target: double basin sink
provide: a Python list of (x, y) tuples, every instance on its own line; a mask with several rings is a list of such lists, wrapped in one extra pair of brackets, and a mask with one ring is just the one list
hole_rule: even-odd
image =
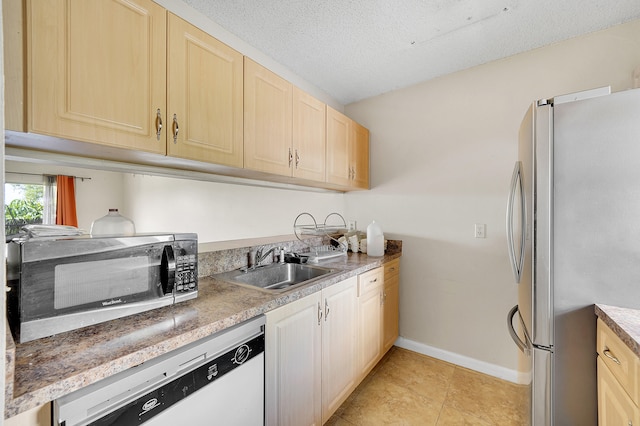
[(259, 266), (254, 269), (241, 270), (237, 270), (213, 275), (214, 278), (233, 283), (251, 287), (270, 292), (283, 292), (308, 283), (337, 272), (337, 270), (318, 266), (298, 263), (274, 263), (264, 266)]

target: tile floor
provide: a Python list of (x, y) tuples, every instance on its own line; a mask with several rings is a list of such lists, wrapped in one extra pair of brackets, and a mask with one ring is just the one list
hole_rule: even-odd
[(469, 425), (479, 426), (492, 425), (524, 425), (524, 404), (527, 388), (401, 348), (393, 347), (325, 425), (334, 426), (367, 425), (418, 425), (422, 426)]

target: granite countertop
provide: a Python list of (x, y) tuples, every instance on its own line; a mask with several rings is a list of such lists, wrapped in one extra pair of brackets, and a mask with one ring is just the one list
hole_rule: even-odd
[(597, 304), (595, 306), (595, 313), (640, 359), (640, 310)]
[(360, 274), (401, 256), (401, 247), (397, 250), (388, 250), (384, 257), (371, 257), (358, 253), (351, 253), (334, 261), (323, 262), (321, 266), (327, 266), (340, 271), (335, 274), (283, 293), (274, 294), (221, 281), (208, 276), (199, 278), (199, 293), (196, 299), (92, 326), (21, 344), (15, 344), (9, 332), (7, 332), (5, 407), (6, 418), (56, 399), (71, 392), (195, 341), (310, 294), (355, 275)]

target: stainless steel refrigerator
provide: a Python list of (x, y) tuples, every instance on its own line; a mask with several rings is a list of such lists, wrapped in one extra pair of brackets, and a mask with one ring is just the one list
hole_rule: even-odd
[(534, 102), (527, 112), (520, 128), (518, 160), (515, 165), (507, 207), (508, 249), (519, 294), (518, 303), (508, 314), (509, 332), (523, 352), (524, 373), (530, 374), (531, 425), (571, 425), (588, 426), (597, 424), (596, 325), (594, 303), (640, 309), (640, 88), (611, 94), (608, 87)]

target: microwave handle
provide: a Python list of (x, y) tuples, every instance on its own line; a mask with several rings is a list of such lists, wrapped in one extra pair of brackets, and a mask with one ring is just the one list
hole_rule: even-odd
[(162, 256), (161, 265), (161, 279), (162, 289), (164, 294), (168, 294), (173, 293), (175, 281), (176, 265), (175, 257), (173, 247), (169, 245), (165, 245)]

